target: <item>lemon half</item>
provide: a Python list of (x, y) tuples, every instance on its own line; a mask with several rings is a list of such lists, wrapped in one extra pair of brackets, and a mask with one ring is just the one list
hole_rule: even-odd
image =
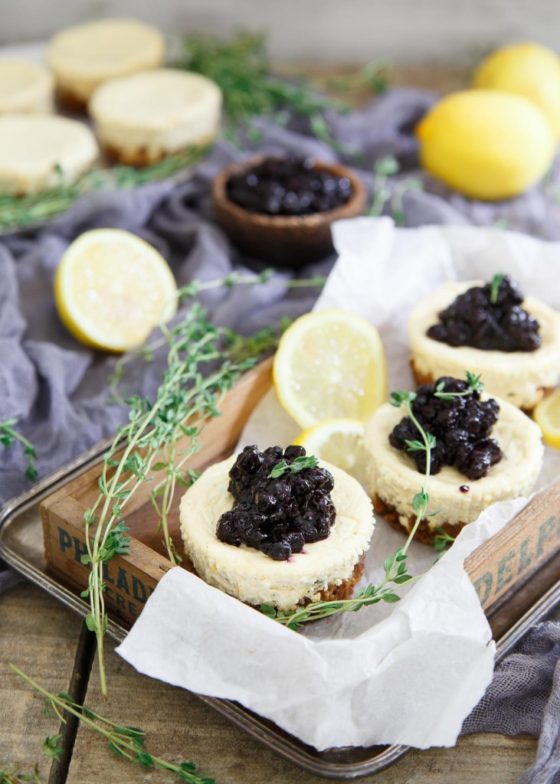
[(123, 352), (142, 344), (156, 325), (174, 316), (177, 306), (176, 281), (165, 259), (148, 243), (127, 231), (116, 229), (98, 229), (84, 233), (71, 244), (64, 254), (57, 270), (55, 280), (55, 301), (61, 319), (70, 332), (82, 343), (100, 349), (116, 352)]
[(556, 389), (553, 393), (542, 400), (534, 409), (533, 416), (540, 428), (544, 439), (547, 444), (557, 449), (560, 449), (560, 389)]
[(365, 422), (387, 396), (386, 364), (382, 342), (376, 328), (363, 318), (348, 311), (330, 309), (309, 313), (299, 318), (289, 327), (281, 338), (274, 362), (273, 377), (278, 398), (289, 415), (303, 428), (308, 428), (325, 419), (350, 418)]
[(345, 418), (336, 418), (323, 421), (301, 433), (294, 443), (305, 447), (307, 452), (344, 470), (363, 484), (366, 484), (368, 459), (364, 444), (364, 423), (358, 420)]

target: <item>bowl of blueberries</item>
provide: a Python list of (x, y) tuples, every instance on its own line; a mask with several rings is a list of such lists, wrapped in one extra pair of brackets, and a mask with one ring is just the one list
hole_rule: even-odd
[(213, 181), (213, 201), (216, 218), (234, 245), (253, 259), (280, 267), (296, 269), (307, 263), (325, 258), (333, 251), (331, 225), (334, 221), (363, 214), (366, 204), (366, 190), (361, 180), (346, 167), (339, 164), (325, 163), (308, 158), (269, 156), (258, 156), (228, 165)]

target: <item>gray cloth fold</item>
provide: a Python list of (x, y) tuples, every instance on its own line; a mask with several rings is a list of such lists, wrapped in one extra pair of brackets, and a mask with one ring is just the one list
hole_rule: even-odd
[[(137, 233), (158, 248), (168, 260), (180, 285), (195, 278), (211, 281), (235, 269), (264, 267), (259, 260), (243, 258), (214, 223), (210, 195), (211, 180), (226, 163), (255, 152), (307, 155), (326, 160), (343, 160), (361, 176), (370, 193), (379, 184), (371, 167), (380, 156), (395, 155), (402, 170), (386, 184), (389, 193), (384, 212), (390, 213), (400, 190), (405, 226), (452, 223), (487, 225), (501, 224), (547, 239), (560, 239), (559, 168), (556, 164), (545, 181), (516, 200), (494, 204), (474, 202), (449, 191), (417, 169), (414, 125), (436, 98), (426, 91), (404, 89), (392, 91), (373, 104), (347, 114), (326, 114), (340, 153), (311, 135), (303, 122), (293, 120), (284, 128), (263, 117), (254, 123), (261, 141), (245, 145), (244, 151), (222, 140), (184, 183), (153, 183), (133, 191), (97, 192), (85, 196), (64, 215), (41, 228), (4, 237), (0, 243), (0, 421), (17, 416), (21, 432), (37, 446), (39, 474), (44, 477), (114, 431), (126, 416), (126, 410), (107, 399), (107, 380), (116, 360), (83, 348), (68, 334), (57, 316), (52, 295), (53, 278), (59, 259), (71, 240), (87, 229), (106, 226), (119, 227)], [(488, 730), (537, 734), (543, 725), (537, 763), (523, 778), (524, 784), (556, 782), (560, 763), (559, 730), (560, 675), (551, 676), (559, 652), (557, 627), (545, 625), (534, 628), (519, 650), (498, 668), (496, 677), (484, 700), (467, 722), (465, 732)], [(287, 272), (280, 272), (263, 286), (211, 292), (203, 301), (215, 322), (248, 334), (265, 325), (277, 323), (283, 316), (295, 317), (311, 308), (318, 292), (306, 289), (287, 290)], [(0, 451), (0, 503), (28, 488), (24, 455), (18, 444)], [(154, 393), (162, 363), (132, 364), (126, 377), (131, 386), (144, 395)], [(328, 273), (334, 260), (330, 258), (297, 272), (299, 277)], [(7, 571), (0, 571), (0, 591), (8, 588), (17, 578)], [(423, 183), (423, 190), (404, 189), (404, 181), (413, 177)]]

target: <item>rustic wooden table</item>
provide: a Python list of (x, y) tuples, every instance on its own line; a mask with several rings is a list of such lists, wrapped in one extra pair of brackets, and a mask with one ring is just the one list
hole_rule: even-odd
[[(148, 734), (147, 744), (151, 751), (171, 759), (192, 759), (219, 784), (317, 784), (325, 780), (309, 774), (252, 740), (194, 696), (138, 674), (109, 649), (107, 659), (109, 698), (105, 701), (99, 693), (92, 641), (79, 618), (35, 586), (23, 583), (0, 595), (0, 768), (10, 766), (22, 772), (31, 771), (37, 762), (42, 782), (52, 784), (126, 784), (136, 782), (171, 782), (177, 779), (148, 771), (116, 758), (98, 735), (74, 725), (61, 729), (57, 717), (45, 715), (42, 703), (8, 667), (12, 662), (53, 692), (63, 690), (83, 697), (86, 704), (117, 721), (142, 727)], [(455, 749), (412, 751), (388, 770), (360, 781), (382, 784), (487, 784), (491, 782), (513, 784), (533, 760), (537, 741), (528, 737), (509, 738), (492, 734), (465, 737)], [(396, 71), (391, 83), (447, 90), (466, 84), (465, 72), (447, 69), (417, 68)], [(44, 757), (40, 748), (45, 737), (62, 731), (64, 754), (54, 763)], [(332, 78), (332, 70), (320, 69), (313, 75)]]

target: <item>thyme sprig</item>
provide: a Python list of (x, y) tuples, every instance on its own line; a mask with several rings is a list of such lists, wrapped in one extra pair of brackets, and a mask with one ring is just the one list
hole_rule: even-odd
[(432, 545), (435, 551), (441, 556), (447, 550), (448, 546), (454, 542), (456, 537), (453, 536), (448, 533), (442, 528), (438, 528), (436, 531), (436, 535), (433, 540)]
[(312, 133), (332, 145), (334, 141), (323, 115), (326, 109), (346, 110), (347, 106), (341, 102), (318, 94), (303, 80), (295, 84), (274, 76), (271, 63), (267, 53), (265, 36), (248, 32), (241, 32), (226, 42), (212, 35), (194, 34), (185, 39), (182, 52), (174, 66), (203, 74), (219, 85), (223, 92), (226, 117), (233, 126), (248, 127), (253, 119), (259, 116), (275, 116), (283, 123), (283, 115), (288, 111), (308, 120)]
[(505, 276), (503, 273), (498, 273), (493, 276), (490, 285), (490, 300), (491, 304), (497, 304), (499, 293), (499, 291)]
[(30, 481), (35, 481), (38, 476), (36, 465), (37, 455), (36, 450), (32, 443), (19, 432), (16, 428), (18, 422), (17, 418), (13, 417), (0, 422), (0, 443), (6, 448), (11, 448), (15, 442), (21, 443), (26, 459), (25, 477)]
[[(200, 772), (192, 761), (172, 762), (149, 752), (146, 746), (145, 732), (139, 728), (117, 723), (89, 708), (76, 702), (65, 691), (57, 694), (49, 692), (16, 666), (11, 663), (10, 668), (40, 694), (48, 706), (58, 716), (62, 723), (66, 723), (66, 714), (70, 714), (77, 718), (81, 723), (105, 739), (108, 748), (117, 756), (141, 765), (145, 769), (172, 773), (182, 782), (189, 784), (215, 784), (214, 780)], [(54, 754), (59, 750), (58, 741), (61, 736), (53, 736), (46, 739), (43, 748), (48, 748)], [(24, 778), (6, 779), (7, 784), (16, 784), (27, 781), (41, 781), (37, 778)]]
[(274, 479), (282, 476), (287, 473), (296, 474), (306, 469), (315, 468), (319, 463), (318, 459), (312, 455), (303, 456), (297, 457), (290, 463), (283, 459), (278, 462), (272, 469), (268, 475), (268, 478)]
[(17, 772), (14, 770), (0, 769), (0, 784), (41, 784), (41, 779), (39, 773), (38, 766), (35, 766), (33, 770), (29, 772)]
[(0, 193), (0, 231), (16, 230), (35, 226), (64, 212), (84, 194), (101, 189), (129, 189), (173, 176), (195, 163), (206, 154), (208, 147), (193, 147), (184, 152), (167, 158), (160, 162), (141, 168), (135, 168), (131, 166), (117, 166), (89, 171), (72, 183), (66, 181), (62, 170), (58, 169), (58, 182), (50, 189), (23, 197)]
[[(168, 556), (174, 564), (180, 561), (170, 534), (170, 515), (177, 486), (186, 486), (196, 478), (188, 469), (187, 462), (200, 447), (199, 437), (208, 420), (219, 415), (220, 400), (242, 373), (254, 365), (258, 356), (240, 353), (240, 343), (232, 340), (231, 330), (211, 325), (202, 306), (192, 300), (202, 292), (225, 286), (254, 285), (269, 280), (271, 272), (267, 269), (259, 275), (232, 273), (224, 278), (206, 282), (193, 281), (178, 291), (179, 301), (192, 303), (185, 316), (175, 325), (160, 324), (161, 338), (148, 348), (151, 356), (156, 349), (164, 346), (166, 353), (166, 368), (154, 401), (137, 395), (129, 397), (129, 422), (118, 431), (104, 458), (97, 501), (84, 515), (87, 550), (81, 561), (90, 568), (88, 587), (81, 595), (91, 603), (85, 622), (97, 639), (101, 692), (107, 694), (103, 644), (108, 622), (104, 599), (104, 571), (115, 554), (127, 554), (129, 542), (123, 518), (126, 505), (141, 485), (152, 480), (154, 473), (160, 472), (150, 496), (158, 517), (158, 524)], [(324, 277), (287, 282), (292, 287), (316, 286), (324, 283)], [(117, 383), (122, 378), (125, 357), (116, 370)], [(235, 359), (230, 352), (232, 342), (236, 347)]]
[(451, 392), (445, 390), (445, 381), (440, 381), (436, 386), (434, 396), (439, 399), (446, 400), (451, 400), (455, 398), (466, 397), (476, 392), (479, 393), (483, 392), (484, 386), (481, 380), (481, 374), (476, 374), (470, 371), (466, 371), (466, 379), (468, 386), (468, 388), (462, 392)]
[(406, 218), (403, 207), (404, 196), (410, 191), (422, 191), (424, 186), (419, 178), (407, 177), (395, 183), (389, 188), (389, 178), (399, 173), (400, 165), (397, 159), (390, 155), (381, 158), (376, 161), (374, 167), (374, 194), (368, 215), (374, 217), (382, 216), (385, 205), (388, 204), (389, 211), (397, 226), (404, 226)]

